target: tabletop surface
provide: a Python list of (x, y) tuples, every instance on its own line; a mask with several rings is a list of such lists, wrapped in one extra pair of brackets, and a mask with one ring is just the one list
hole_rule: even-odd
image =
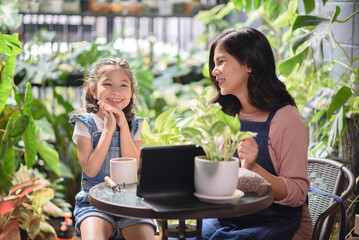
[(121, 188), (121, 192), (114, 193), (112, 189), (108, 184), (104, 182), (96, 185), (90, 189), (89, 196), (90, 203), (97, 208), (105, 212), (116, 215), (121, 216), (140, 218), (169, 219), (193, 219), (214, 218), (231, 217), (249, 214), (259, 211), (266, 208), (272, 204), (273, 200), (273, 194), (271, 189), (261, 196), (255, 193), (246, 193), (238, 202), (221, 206), (219, 204), (218, 208), (187, 211), (165, 212), (157, 212), (148, 207), (142, 198), (137, 197), (136, 190), (137, 185), (135, 184), (126, 185), (126, 188)]

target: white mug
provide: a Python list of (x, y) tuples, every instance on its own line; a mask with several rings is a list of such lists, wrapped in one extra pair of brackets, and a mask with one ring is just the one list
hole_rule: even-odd
[(110, 178), (117, 184), (118, 184), (122, 185), (123, 183), (128, 184), (132, 184), (137, 182), (137, 161), (135, 158), (127, 157), (121, 157), (117, 158), (114, 158), (110, 160)]

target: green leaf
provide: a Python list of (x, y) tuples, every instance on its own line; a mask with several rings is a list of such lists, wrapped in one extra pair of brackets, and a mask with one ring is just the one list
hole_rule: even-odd
[(226, 126), (223, 122), (219, 121), (218, 121), (210, 128), (209, 133), (208, 131), (209, 136), (213, 137), (220, 136), (223, 132)]
[(12, 47), (11, 45), (7, 45), (6, 42), (2, 41), (4, 40), (0, 38), (0, 49), (1, 53), (5, 53), (7, 55), (12, 55)]
[(261, 5), (261, 0), (254, 0), (254, 9), (252, 10), (257, 10)]
[(54, 92), (54, 96), (60, 105), (64, 107), (67, 113), (68, 112), (74, 111), (74, 109), (72, 105), (73, 104), (71, 104), (67, 101), (65, 101), (61, 95), (59, 95), (55, 90)]
[(222, 110), (218, 111), (217, 116), (224, 124), (229, 126), (231, 133), (237, 134), (236, 133), (241, 130), (239, 129), (241, 128), (240, 121), (238, 117), (238, 114), (235, 115), (235, 117), (229, 115), (224, 113), (225, 112), (221, 111)]
[(172, 108), (160, 114), (155, 121), (154, 128), (158, 130), (161, 130), (169, 120), (170, 120), (174, 113), (176, 109), (177, 108)]
[(51, 147), (48, 143), (40, 141), (37, 141), (37, 150), (42, 159), (43, 159), (50, 168), (54, 171), (57, 176), (60, 176), (61, 174), (61, 173), (58, 167), (59, 155), (57, 151)]
[(33, 200), (35, 204), (35, 205), (39, 206), (43, 206), (44, 205), (52, 199), (54, 198), (54, 190), (50, 188), (44, 188), (36, 191), (32, 194), (34, 198)]
[(32, 93), (32, 88), (29, 82), (26, 85), (25, 98), (23, 110), (24, 115), (28, 117), (29, 119), (29, 124), (26, 130), (22, 136), (25, 146), (25, 159), (28, 169), (32, 167), (35, 161), (37, 150), (35, 139), (36, 133), (36, 129), (35, 124), (30, 112), (30, 108), (33, 100)]
[(233, 5), (230, 1), (229, 3), (225, 5), (225, 7), (220, 10), (217, 14), (217, 18), (220, 19), (222, 19), (230, 13), (231, 13), (234, 8), (235, 8), (234, 3)]
[(293, 45), (293, 49), (294, 51), (306, 42), (308, 44), (303, 47), (310, 47), (313, 53), (314, 65), (316, 71), (322, 66), (323, 62), (323, 40), (326, 39), (329, 43), (332, 54), (336, 45), (336, 42), (333, 35), (331, 29), (331, 20), (336, 13), (332, 12), (323, 12), (315, 16), (306, 15), (304, 16), (298, 16), (293, 26), (292, 31), (294, 31), (299, 28), (306, 28), (303, 34), (298, 36)]
[(331, 103), (327, 112), (327, 119), (329, 120), (335, 111), (344, 105), (352, 95), (351, 89), (349, 87), (345, 86), (343, 86), (336, 94), (333, 99)]
[(354, 114), (358, 114), (359, 112), (359, 96), (358, 96), (351, 98), (349, 101), (349, 110)]
[(2, 141), (5, 141), (8, 136), (10, 133), (13, 126), (13, 118), (10, 117), (6, 125), (6, 129), (4, 135), (2, 137)]
[(316, 26), (320, 24), (325, 23), (330, 21), (330, 18), (328, 17), (320, 16), (302, 15), (298, 15), (293, 25), (292, 30), (293, 32), (297, 29), (310, 26)]
[(58, 167), (61, 173), (61, 177), (73, 179), (75, 179), (75, 177), (73, 173), (72, 174), (72, 170), (67, 164), (62, 161), (58, 161)]
[(303, 1), (305, 9), (305, 13), (307, 14), (313, 11), (315, 7), (315, 1), (313, 0), (305, 0)]
[(324, 109), (322, 109), (316, 113), (311, 120), (311, 123), (317, 122), (317, 121), (321, 119), (321, 118), (326, 112), (326, 110)]
[(22, 52), (23, 50), (20, 41), (19, 42), (17, 38), (17, 34), (11, 35), (4, 34), (0, 34), (0, 51), (5, 53), (7, 55), (15, 56)]
[(187, 128), (182, 129), (181, 133), (183, 136), (185, 138), (189, 140), (197, 139), (198, 138), (202, 139), (202, 132), (196, 129), (191, 127), (187, 127)]
[(246, 0), (245, 3), (246, 1), (245, 12), (250, 12), (252, 8), (252, 0)]
[(175, 123), (177, 122), (177, 119), (171, 119), (173, 120), (169, 120), (165, 125), (163, 129), (163, 131), (170, 132), (176, 131), (177, 129), (177, 127), (175, 127)]
[(4, 146), (6, 150), (5, 156), (3, 162), (4, 166), (4, 170), (5, 170), (7, 174), (12, 174), (14, 169), (15, 161), (15, 151), (13, 147), (14, 144), (12, 139), (10, 138), (8, 138), (6, 142), (6, 144), (4, 144)]
[(41, 119), (42, 117), (50, 115), (46, 108), (44, 104), (41, 101), (34, 99), (33, 103), (31, 107), (31, 113), (34, 119), (37, 120)]
[(330, 131), (328, 133), (329, 135), (328, 140), (328, 144), (329, 146), (333, 146), (335, 142), (337, 134), (338, 128), (338, 126), (339, 114), (335, 114), (335, 117), (330, 128)]
[(338, 114), (339, 118), (338, 131), (340, 134), (341, 137), (344, 133), (347, 127), (346, 112), (345, 108), (343, 107), (342, 106)]
[(334, 14), (333, 15), (332, 20), (331, 18), (331, 23), (336, 22), (338, 22), (338, 19), (337, 18), (340, 13), (341, 10), (339, 6), (336, 6), (336, 9)]
[(297, 54), (289, 58), (279, 62), (277, 65), (278, 69), (280, 74), (286, 77), (288, 77), (294, 70), (298, 70), (307, 56), (309, 49), (308, 47), (307, 47)]
[(29, 123), (29, 119), (28, 117), (24, 115), (17, 119), (17, 120), (14, 125), (14, 126), (11, 131), (9, 135), (9, 136), (13, 137), (17, 137), (23, 134), (27, 127)]
[(12, 87), (13, 74), (15, 67), (16, 56), (6, 56), (5, 59), (5, 65), (2, 70), (1, 74), (0, 85), (0, 112), (2, 112), (6, 104), (8, 98), (10, 94)]
[(289, 25), (296, 19), (297, 15), (297, 0), (291, 0), (288, 5), (288, 7), (287, 11), (286, 11), (274, 20), (273, 25), (277, 27), (283, 27)]
[[(0, 161), (0, 191), (1, 193), (10, 191), (9, 190), (10, 186), (12, 186), (11, 178), (10, 177), (9, 173), (6, 172), (3, 166)], [(3, 143), (0, 147), (0, 150), (3, 146)]]
[(231, 1), (238, 10), (242, 10), (243, 6), (243, 0), (231, 0)]
[(296, 37), (293, 41), (292, 47), (293, 49), (294, 54), (298, 48), (299, 47), (304, 43), (310, 38), (312, 34), (310, 33), (306, 33), (308, 34), (303, 34)]
[(147, 144), (147, 142), (151, 140), (153, 138), (153, 134), (152, 133), (149, 125), (147, 121), (145, 121), (147, 120), (143, 121), (141, 129), (141, 138), (144, 143)]
[(257, 133), (253, 132), (239, 132), (237, 139), (239, 141), (240, 141), (245, 138), (252, 137), (258, 136), (257, 135)]

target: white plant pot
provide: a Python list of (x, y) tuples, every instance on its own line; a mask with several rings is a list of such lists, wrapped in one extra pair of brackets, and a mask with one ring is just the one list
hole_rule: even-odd
[(194, 181), (195, 189), (196, 193), (203, 195), (210, 196), (229, 196), (233, 194), (236, 189), (238, 184), (239, 158), (232, 157), (231, 161), (223, 161), (215, 162), (205, 159), (205, 156), (196, 156), (194, 166)]

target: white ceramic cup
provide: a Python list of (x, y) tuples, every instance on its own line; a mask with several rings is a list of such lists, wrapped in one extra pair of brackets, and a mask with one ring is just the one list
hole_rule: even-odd
[(122, 185), (123, 183), (128, 184), (132, 184), (137, 182), (137, 161), (135, 158), (127, 157), (121, 157), (117, 158), (114, 158), (110, 160), (110, 178), (117, 184), (118, 184)]

